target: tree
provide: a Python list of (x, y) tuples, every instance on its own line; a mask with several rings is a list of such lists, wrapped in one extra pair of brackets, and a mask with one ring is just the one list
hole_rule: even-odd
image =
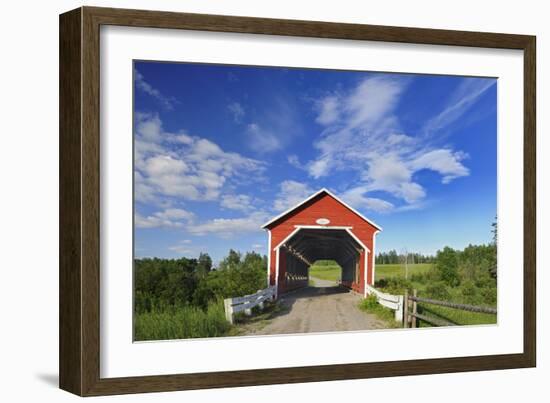
[(238, 252), (232, 249), (230, 249), (228, 256), (221, 261), (219, 265), (219, 269), (222, 270), (228, 270), (236, 268), (240, 265), (241, 261), (241, 254)]
[(198, 259), (197, 266), (197, 273), (202, 276), (203, 276), (207, 274), (211, 271), (212, 267), (212, 260), (208, 253), (203, 253), (201, 252)]
[(492, 228), (491, 232), (493, 235), (493, 242), (496, 246), (498, 239), (498, 231), (497, 216), (495, 216), (495, 221), (491, 224)]
[(437, 253), (436, 258), (436, 262), (435, 267), (438, 272), (441, 279), (446, 283), (451, 286), (456, 286), (460, 284), (460, 279), (458, 271), (458, 266), (459, 262), (458, 257), (458, 252), (451, 248), (447, 246), (441, 251), (440, 249)]

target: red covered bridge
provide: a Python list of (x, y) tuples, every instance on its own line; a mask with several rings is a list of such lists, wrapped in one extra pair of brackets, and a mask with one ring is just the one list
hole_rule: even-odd
[(279, 294), (308, 285), (309, 275), (309, 268), (316, 260), (325, 259), (335, 260), (342, 269), (341, 284), (366, 296), (367, 292), (366, 284), (372, 285), (374, 281), (375, 236), (382, 229), (326, 189), (322, 189), (265, 224), (261, 227), (267, 230), (269, 239), (268, 270), (268, 286), (276, 285), (277, 293)]

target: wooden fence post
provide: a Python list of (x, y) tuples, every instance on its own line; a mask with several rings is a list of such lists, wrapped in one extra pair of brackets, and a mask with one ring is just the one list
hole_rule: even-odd
[(408, 290), (405, 290), (404, 299), (403, 305), (404, 305), (403, 311), (404, 309), (404, 314), (403, 327), (406, 328), (408, 327), (409, 314), (408, 301), (409, 301), (408, 296)]
[[(416, 316), (412, 316), (411, 321), (412, 321), (411, 326), (413, 328), (417, 327), (417, 320)], [(417, 313), (417, 301), (415, 300), (414, 299), (412, 309), (413, 307), (413, 315), (416, 315)], [(417, 291), (415, 288), (413, 291), (413, 296), (416, 297), (417, 295)]]

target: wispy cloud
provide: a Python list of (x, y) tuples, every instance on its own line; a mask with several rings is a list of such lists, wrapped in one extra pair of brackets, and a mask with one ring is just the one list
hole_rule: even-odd
[(319, 112), (315, 121), (323, 125), (327, 125), (335, 122), (338, 120), (340, 113), (339, 105), (339, 101), (338, 97), (334, 96), (328, 96), (318, 101), (317, 105)]
[(429, 136), (448, 127), (455, 122), (490, 88), (497, 83), (495, 79), (488, 79), (482, 80), (474, 78), (464, 78), (461, 83), (451, 96), (447, 104), (442, 111), (432, 118), (427, 121), (423, 129), (425, 135)]
[(236, 218), (217, 218), (193, 225), (188, 228), (188, 232), (196, 236), (212, 235), (223, 238), (231, 238), (240, 234), (253, 233), (260, 233), (261, 231), (260, 227), (270, 216), (264, 212), (258, 211), (252, 213), (248, 216)]
[(136, 69), (134, 69), (134, 77), (136, 88), (156, 99), (165, 109), (169, 110), (173, 110), (176, 103), (176, 98), (163, 95), (159, 90), (155, 88), (145, 80), (142, 74)]
[(261, 154), (263, 153), (267, 153), (279, 150), (282, 148), (282, 143), (280, 138), (276, 133), (266, 129), (262, 127), (256, 123), (251, 123), (247, 125), (246, 131), (247, 143), (249, 148)]
[(244, 135), (245, 145), (251, 150), (259, 154), (267, 154), (282, 150), (298, 139), (303, 135), (303, 117), (296, 112), (298, 108), (293, 97), (280, 95), (276, 95), (271, 98), (269, 104), (261, 109), (261, 111), (251, 115), (249, 120), (244, 127)]
[(240, 123), (245, 115), (245, 111), (242, 105), (238, 102), (233, 102), (228, 105), (228, 109), (232, 115), (233, 119), (236, 123)]
[[(396, 111), (402, 96), (410, 83), (410, 78), (400, 77), (375, 76), (364, 79), (348, 92), (337, 95), (331, 94), (317, 103), (317, 122), (324, 127), (319, 139), (314, 145), (319, 155), (307, 164), (309, 175), (315, 179), (322, 179), (335, 171), (354, 170), (360, 175), (360, 181), (348, 187), (343, 196), (354, 205), (378, 212), (405, 211), (407, 206), (419, 207), (428, 195), (427, 189), (415, 179), (415, 173), (424, 170), (430, 170), (440, 174), (442, 183), (447, 184), (458, 178), (470, 175), (470, 170), (463, 164), (468, 155), (447, 145), (442, 147), (436, 145), (435, 133), (443, 128), (448, 128), (492, 85), (491, 81), (465, 79), (443, 107), (442, 111), (424, 125), (422, 136), (404, 134)], [(392, 201), (368, 196), (373, 192), (385, 192), (392, 196)]]

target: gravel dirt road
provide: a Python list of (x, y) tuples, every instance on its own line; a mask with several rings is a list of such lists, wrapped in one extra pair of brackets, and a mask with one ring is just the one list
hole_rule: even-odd
[(358, 306), (361, 297), (338, 285), (334, 282), (313, 278), (314, 287), (307, 287), (284, 295), (278, 300), (284, 309), (266, 324), (264, 323), (261, 328), (250, 325), (246, 330), (246, 334), (251, 335), (283, 334), (340, 331), (362, 330), (388, 328), (387, 324), (374, 316), (361, 311)]

